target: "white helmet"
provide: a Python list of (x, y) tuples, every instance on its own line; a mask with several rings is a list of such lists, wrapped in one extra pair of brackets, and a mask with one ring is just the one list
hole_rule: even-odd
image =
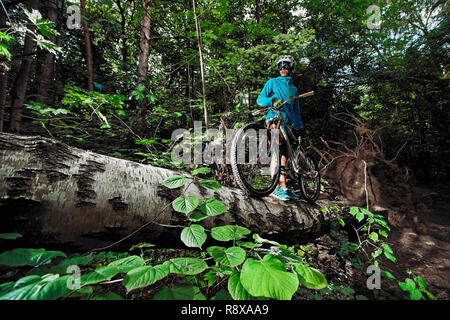
[(279, 57), (278, 57), (276, 61), (276, 66), (278, 70), (281, 70), (283, 67), (287, 69), (291, 72), (295, 69), (295, 65), (296, 65), (295, 61), (292, 56), (288, 55), (283, 55)]

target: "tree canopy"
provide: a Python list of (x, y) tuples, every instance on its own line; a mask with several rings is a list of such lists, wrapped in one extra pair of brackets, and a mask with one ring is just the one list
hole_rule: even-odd
[[(301, 104), (302, 120), (318, 140), (320, 136), (336, 141), (349, 142), (354, 128), (335, 119), (332, 115), (346, 113), (365, 121), (371, 128), (380, 130), (385, 153), (413, 171), (419, 178), (448, 177), (449, 123), (448, 111), (449, 9), (445, 1), (393, 0), (389, 1), (255, 0), (230, 1), (222, 0), (196, 0), (195, 5), (199, 23), (205, 72), (207, 110), (212, 127), (218, 127), (221, 121), (231, 128), (252, 120), (250, 112), (256, 107), (256, 98), (267, 80), (276, 75), (274, 60), (279, 54), (291, 54), (297, 61), (294, 81), (300, 92), (314, 90), (316, 95)], [(88, 1), (77, 3), (48, 0), (37, 3), (30, 1), (3, 1), (6, 11), (1, 16), (1, 128), (5, 131), (34, 132), (94, 148), (101, 152), (136, 159), (136, 153), (145, 154), (160, 152), (170, 143), (170, 133), (177, 128), (193, 128), (193, 121), (204, 121), (201, 70), (192, 0)], [(92, 71), (88, 67), (88, 55), (92, 62)], [(14, 113), (22, 107), (21, 118)]]

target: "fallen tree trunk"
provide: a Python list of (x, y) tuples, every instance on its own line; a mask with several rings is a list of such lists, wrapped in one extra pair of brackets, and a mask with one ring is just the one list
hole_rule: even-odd
[(166, 169), (115, 158), (75, 148), (59, 142), (37, 136), (23, 136), (0, 133), (0, 190), (1, 232), (18, 232), (24, 235), (23, 240), (38, 246), (64, 245), (74, 248), (93, 249), (113, 243), (149, 222), (147, 226), (132, 236), (126, 244), (144, 241), (167, 247), (183, 247), (180, 237), (181, 228), (173, 228), (168, 226), (187, 226), (185, 215), (174, 211), (170, 204), (176, 197), (191, 195), (201, 198), (214, 198), (223, 202), (228, 208), (227, 213), (198, 222), (207, 229), (228, 224), (235, 224), (249, 228), (253, 232), (269, 239), (293, 244), (310, 240), (327, 232), (330, 221), (336, 218), (337, 213), (333, 210), (323, 212), (319, 209), (330, 204), (320, 200), (315, 206), (302, 201), (283, 202), (269, 197), (261, 199), (248, 198), (240, 189), (223, 187), (216, 191), (207, 189), (198, 184), (194, 178), (188, 175), (190, 183), (178, 189), (169, 189), (160, 184), (168, 177), (179, 173)]

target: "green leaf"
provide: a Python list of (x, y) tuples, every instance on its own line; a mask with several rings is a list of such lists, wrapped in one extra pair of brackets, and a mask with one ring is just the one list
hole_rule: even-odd
[(205, 198), (202, 203), (200, 207), (200, 209), (203, 213), (208, 215), (209, 216), (216, 216), (221, 214), (227, 211), (227, 209), (226, 205), (222, 202), (218, 200), (210, 198)]
[(117, 268), (120, 272), (125, 272), (125, 273), (133, 269), (144, 265), (144, 260), (140, 257), (135, 255), (117, 260), (110, 263), (109, 266), (113, 266)]
[(89, 299), (90, 300), (125, 300), (122, 297), (117, 294), (113, 292), (109, 292), (105, 294), (100, 296), (95, 296)]
[(364, 214), (370, 217), (374, 217), (374, 214), (370, 211), (364, 208), (361, 208), (360, 211)]
[(338, 218), (337, 220), (342, 227), (346, 226), (345, 225), (345, 223), (343, 219), (342, 218)]
[(209, 174), (211, 172), (211, 168), (204, 167), (202, 168), (198, 168), (192, 171), (191, 172), (192, 175), (203, 174)]
[(198, 198), (194, 196), (188, 196), (184, 198), (182, 197), (177, 198), (173, 201), (172, 205), (175, 211), (187, 214), (194, 210), (197, 206), (198, 206), (199, 202)]
[(358, 212), (355, 217), (358, 222), (361, 222), (364, 218), (364, 213), (360, 212)]
[(14, 286), (14, 282), (5, 282), (7, 283), (0, 284), (0, 297), (9, 292), (13, 290)]
[(381, 248), (379, 248), (375, 251), (371, 253), (373, 254), (371, 254), (374, 259), (378, 257), (383, 251)]
[(382, 246), (384, 249), (384, 254), (387, 258), (393, 262), (397, 261), (396, 260), (395, 256), (393, 255), (393, 251), (391, 247), (388, 244), (384, 243), (383, 242)]
[(357, 207), (351, 207), (350, 210), (350, 214), (354, 216), (360, 212), (359, 208)]
[(391, 273), (387, 271), (381, 270), (381, 275), (387, 278), (388, 279), (395, 279), (395, 276), (391, 274)]
[(322, 289), (328, 286), (328, 282), (323, 274), (317, 270), (300, 263), (293, 263), (294, 269), (298, 276), (299, 281), (306, 287), (310, 289)]
[(232, 225), (227, 225), (225, 226), (215, 227), (211, 229), (211, 235), (215, 240), (222, 241), (239, 240), (243, 238), (243, 237), (251, 232), (249, 229), (243, 227)]
[(200, 292), (198, 288), (194, 286), (178, 286), (172, 287), (164, 286), (160, 292), (154, 296), (153, 300), (205, 300), (205, 298)]
[(417, 283), (418, 284), (420, 289), (428, 289), (428, 286), (425, 280), (420, 276), (416, 276), (414, 279)]
[(197, 211), (195, 211), (189, 216), (189, 220), (196, 222), (201, 221), (209, 217), (209, 216), (201, 212)]
[(387, 243), (383, 243), (382, 246), (384, 249), (386, 251), (392, 254), (393, 254), (393, 250)]
[(245, 250), (239, 247), (233, 247), (227, 248), (216, 246), (212, 246), (207, 249), (208, 253), (213, 257), (215, 261), (225, 266), (235, 267), (243, 263), (246, 257), (246, 253)]
[(155, 245), (150, 243), (138, 243), (140, 244), (133, 245), (129, 250), (129, 251), (133, 251), (133, 250), (146, 248), (155, 247)]
[(58, 275), (48, 274), (42, 277), (34, 275), (25, 277), (17, 281), (13, 287), (7, 292), (0, 296), (0, 300), (54, 300), (59, 298), (68, 293), (67, 282), (70, 276), (65, 276), (61, 277)]
[(290, 300), (295, 292), (297, 291), (299, 282), (297, 275), (286, 271), (285, 264), (269, 253), (268, 255), (264, 256), (263, 261), (258, 261), (251, 258), (247, 259), (243, 265), (240, 276), (240, 280), (243, 287), (253, 296), (260, 296), (272, 298), (280, 300)]
[(232, 274), (229, 276), (228, 281), (228, 285), (227, 283), (228, 290), (234, 300), (250, 300), (254, 299), (247, 291), (242, 285), (240, 279), (240, 274), (235, 270), (233, 270)]
[(129, 271), (124, 278), (122, 283), (126, 288), (128, 292), (135, 289), (145, 287), (151, 285), (160, 280), (166, 277), (169, 273), (169, 266), (170, 262), (166, 262), (166, 263), (154, 266), (145, 266), (139, 267)]
[(185, 184), (186, 184), (187, 180), (186, 176), (182, 175), (174, 175), (176, 176), (172, 176), (164, 180), (163, 185), (171, 189), (179, 188)]
[(384, 230), (378, 230), (378, 233), (382, 236), (386, 238), (388, 237), (388, 235), (386, 231)]
[(203, 260), (196, 258), (186, 257), (184, 258), (175, 258), (170, 260), (171, 264), (169, 266), (169, 272), (174, 273), (188, 275), (194, 275), (198, 274), (202, 272), (207, 268), (207, 264)]
[(396, 260), (395, 256), (394, 256), (390, 253), (386, 251), (384, 251), (384, 255), (390, 260), (393, 262), (396, 262)]
[(200, 179), (199, 182), (201, 185), (209, 189), (216, 190), (220, 189), (222, 187), (220, 183), (213, 179)]
[(375, 232), (371, 232), (369, 235), (369, 237), (372, 241), (377, 242), (378, 240), (378, 234)]
[(21, 234), (17, 233), (0, 233), (0, 239), (12, 240), (14, 239), (21, 238), (22, 236)]
[(410, 290), (410, 299), (413, 300), (421, 300), (423, 296), (421, 291), (420, 290), (415, 288), (415, 289)]
[(186, 227), (182, 230), (181, 235), (181, 239), (186, 246), (191, 247), (196, 247), (201, 248), (201, 247), (206, 240), (207, 236), (204, 230), (204, 228), (200, 225), (194, 224), (189, 227)]
[(7, 251), (0, 254), (0, 265), (4, 265), (13, 267), (29, 265), (30, 266), (36, 266), (49, 263), (54, 258), (59, 256), (66, 257), (65, 253), (58, 251), (45, 251), (45, 249), (25, 249), (19, 248), (11, 251)]
[(86, 285), (93, 284), (109, 280), (119, 273), (120, 272), (118, 268), (114, 266), (109, 265), (107, 266), (97, 268), (94, 272), (82, 275), (80, 279), (80, 283), (82, 286)]

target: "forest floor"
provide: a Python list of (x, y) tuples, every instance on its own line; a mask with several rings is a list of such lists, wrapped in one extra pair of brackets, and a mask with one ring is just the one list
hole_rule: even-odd
[(406, 277), (405, 269), (410, 269), (414, 274), (422, 276), (429, 285), (429, 291), (439, 300), (446, 300), (450, 299), (450, 194), (450, 186), (443, 186), (418, 185), (412, 188), (414, 198), (418, 200), (417, 205), (422, 204), (422, 210), (418, 211), (421, 222), (421, 227), (415, 228), (410, 226), (400, 229), (394, 228), (390, 234), (389, 241), (394, 251), (397, 261), (392, 267), (396, 274), (394, 275), (401, 277)]
[[(383, 269), (387, 268), (396, 278), (395, 280), (387, 280), (382, 277), (381, 288), (388, 290), (384, 293), (378, 290), (369, 290), (366, 284), (368, 276), (361, 271), (354, 268), (349, 261), (341, 258), (337, 253), (339, 246), (329, 235), (325, 235), (311, 242), (309, 250), (317, 250), (317, 255), (314, 264), (326, 277), (333, 290), (324, 291), (300, 289), (294, 298), (296, 300), (327, 300), (331, 299), (350, 300), (363, 296), (369, 299), (408, 299), (408, 294), (399, 289), (397, 283), (408, 277), (406, 270), (411, 270), (414, 276), (420, 275), (428, 284), (428, 289), (434, 296), (436, 300), (450, 300), (450, 240), (449, 236), (450, 224), (450, 212), (447, 208), (450, 204), (450, 186), (438, 188), (420, 185), (413, 188), (413, 197), (416, 201), (417, 207), (424, 209), (419, 212), (421, 223), (420, 227), (408, 225), (403, 228), (392, 227), (387, 241), (393, 249), (397, 260), (395, 264), (384, 257), (380, 257)], [(150, 287), (137, 290), (130, 294), (126, 294), (123, 286), (117, 285), (115, 292), (121, 294), (124, 298), (144, 300), (151, 299), (161, 290), (164, 285), (185, 284), (185, 280), (170, 275), (164, 280)], [(211, 288), (206, 288), (205, 296), (210, 297), (218, 291), (220, 287), (226, 288), (226, 282), (220, 281), (219, 287)], [(188, 250), (173, 250), (172, 254), (176, 256), (196, 253)]]

